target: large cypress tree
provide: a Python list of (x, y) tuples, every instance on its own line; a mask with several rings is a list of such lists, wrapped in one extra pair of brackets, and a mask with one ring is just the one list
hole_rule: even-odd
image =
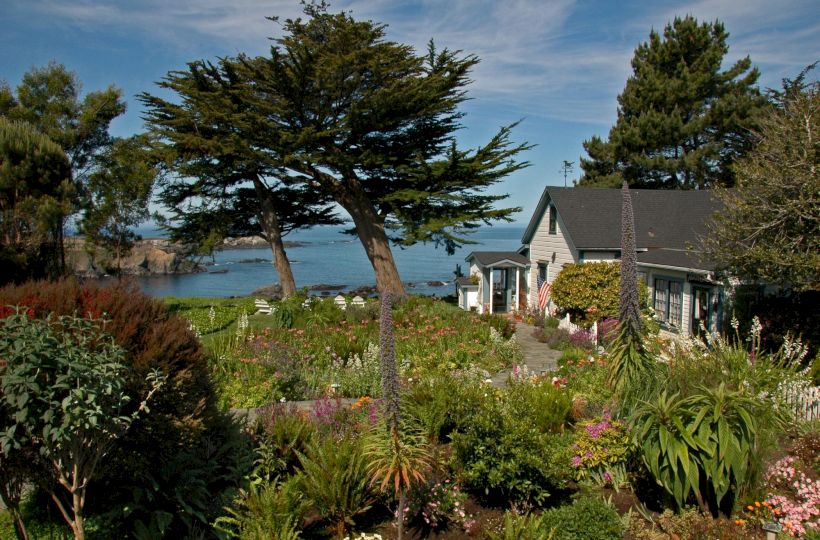
[(330, 198), (293, 180), (273, 142), (279, 137), (277, 129), (261, 122), (253, 107), (248, 84), (235, 72), (239, 60), (226, 58), (215, 63), (199, 61), (190, 63), (187, 70), (170, 72), (158, 85), (162, 88), (174, 91), (181, 100), (173, 102), (143, 92), (139, 98), (147, 107), (146, 120), (163, 142), (155, 152), (173, 173), (165, 178), (158, 197), (172, 216), (165, 222), (172, 238), (198, 246), (201, 253), (210, 253), (216, 244), (228, 236), (260, 235), (269, 243), (284, 298), (296, 293), (295, 281), (282, 238), (291, 231), (319, 224), (340, 224), (329, 203)]
[(265, 123), (264, 132), (278, 134), (266, 144), (284, 159), (286, 167), (309, 188), (329, 195), (349, 213), (373, 267), (379, 292), (405, 295), (390, 247), (390, 239), (406, 246), (423, 240), (443, 244), (450, 251), (465, 241), (464, 233), (492, 220), (506, 220), (518, 208), (495, 208), (494, 204), (507, 196), (484, 194), (485, 189), (527, 164), (516, 160), (516, 156), (529, 146), (510, 143), (510, 127), (502, 128), (488, 143), (470, 152), (457, 149), (454, 136), (462, 115), (457, 106), (464, 100), (468, 74), (478, 59), (447, 50), (438, 51), (431, 45), (426, 55), (417, 55), (411, 47), (385, 40), (385, 27), (369, 21), (356, 21), (347, 13), (329, 14), (322, 5), (306, 4), (306, 19), (285, 20), (283, 37), (276, 39), (268, 57), (244, 61), (244, 65), (259, 120)]
[(728, 49), (728, 33), (720, 22), (700, 24), (688, 15), (667, 25), (662, 35), (653, 30), (648, 41), (638, 46), (632, 60), (633, 72), (619, 98), (618, 118), (606, 141), (596, 136), (583, 143), (589, 157), (580, 159), (584, 174), (580, 181), (583, 186), (617, 187), (625, 180), (631, 187), (654, 188), (700, 189), (717, 185), (732, 186), (735, 182), (732, 164), (752, 148), (751, 130), (766, 102), (755, 85), (759, 74), (747, 56), (725, 70), (720, 69)]

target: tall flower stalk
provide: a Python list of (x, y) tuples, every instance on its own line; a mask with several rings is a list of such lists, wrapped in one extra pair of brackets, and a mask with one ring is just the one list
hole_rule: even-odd
[(612, 346), (610, 366), (608, 382), (619, 397), (621, 411), (625, 413), (633, 410), (640, 401), (653, 394), (656, 381), (655, 373), (656, 363), (643, 346), (638, 289), (634, 218), (630, 194), (625, 181), (622, 188), (622, 207), (620, 301), (620, 331)]
[(621, 244), (620, 300), (620, 321), (624, 332), (628, 334), (630, 339), (640, 344), (641, 336), (641, 328), (639, 298), (637, 275), (637, 264), (635, 234), (634, 217), (631, 199), (627, 183), (624, 181), (622, 188)]
[(380, 335), (381, 376), (382, 380), (382, 395), (385, 406), (385, 416), (389, 432), (398, 431), (400, 418), (400, 407), (399, 384), (395, 352), (392, 311), (392, 297), (390, 293), (385, 293), (381, 300)]
[(422, 435), (416, 432), (402, 433), (400, 422), (400, 390), (394, 344), (392, 309), (392, 296), (386, 292), (381, 299), (380, 342), (382, 392), (385, 420), (384, 430), (381, 426), (374, 426), (368, 436), (365, 452), (370, 461), (368, 467), (371, 477), (371, 483), (378, 485), (380, 490), (384, 491), (391, 486), (398, 501), (397, 516), (397, 539), (402, 540), (407, 491), (416, 483), (424, 482), (426, 473), (430, 468), (430, 452)]

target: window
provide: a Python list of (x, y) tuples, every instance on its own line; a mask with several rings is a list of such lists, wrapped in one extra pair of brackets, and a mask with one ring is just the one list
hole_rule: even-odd
[(538, 277), (545, 281), (549, 281), (549, 267), (548, 263), (538, 263)]
[(671, 281), (667, 279), (655, 278), (654, 283), (654, 308), (657, 318), (668, 325), (680, 328), (682, 320), (682, 283), (678, 281)]
[(556, 234), (556, 223), (557, 219), (556, 210), (554, 206), (550, 205), (549, 208), (549, 234)]

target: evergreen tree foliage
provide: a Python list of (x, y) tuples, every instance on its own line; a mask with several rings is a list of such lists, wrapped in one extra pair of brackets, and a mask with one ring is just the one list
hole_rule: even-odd
[(580, 181), (583, 186), (616, 187), (624, 180), (632, 187), (650, 188), (701, 189), (718, 185), (732, 186), (735, 182), (732, 164), (750, 150), (752, 143), (750, 130), (767, 102), (755, 86), (759, 74), (747, 56), (725, 70), (720, 68), (728, 51), (728, 33), (721, 22), (699, 24), (696, 19), (688, 16), (676, 19), (666, 26), (662, 35), (653, 30), (648, 41), (638, 46), (632, 60), (633, 73), (619, 97), (618, 117), (606, 141), (596, 136), (583, 143), (589, 157), (580, 159), (584, 174)]
[(86, 208), (79, 227), (90, 244), (106, 248), (118, 266), (114, 269), (119, 275), (119, 262), (131, 248), (138, 237), (131, 229), (149, 218), (149, 204), (154, 181), (159, 172), (158, 167), (150, 162), (147, 153), (148, 141), (147, 136), (137, 136), (117, 140), (101, 155), (97, 159), (100, 166), (89, 175), (86, 185)]
[(58, 245), (62, 235), (63, 221), (73, 204), (74, 196), (69, 161), (62, 148), (25, 121), (10, 121), (0, 115), (0, 269), (0, 283), (19, 281), (31, 276), (43, 277), (59, 275), (62, 271), (62, 261), (59, 255)]
[(702, 239), (705, 257), (742, 279), (780, 285), (798, 292), (820, 291), (820, 155), (817, 144), (820, 139), (820, 83), (806, 81), (811, 65), (794, 80), (784, 80), (784, 91), (772, 93), (776, 106), (761, 122), (760, 129), (755, 133), (757, 147), (735, 166), (738, 181), (736, 189), (718, 189), (716, 194), (725, 206), (710, 226), (709, 235)]
[(122, 98), (122, 91), (112, 85), (101, 91), (90, 92), (81, 97), (82, 84), (75, 74), (56, 62), (51, 62), (44, 67), (32, 69), (24, 74), (14, 93), (7, 84), (0, 85), (0, 116), (28, 122), (62, 148), (69, 158), (74, 180), (81, 185), (95, 166), (95, 156), (112, 144), (113, 138), (109, 133), (110, 122), (125, 112), (126, 105)]
[(456, 51), (438, 50), (431, 43), (426, 55), (417, 55), (411, 47), (385, 40), (385, 26), (368, 21), (356, 21), (347, 13), (329, 14), (323, 5), (308, 4), (305, 8), (307, 18), (284, 21), (284, 35), (275, 40), (268, 57), (241, 60), (251, 91), (253, 107), (258, 111), (253, 117), (270, 136), (268, 146), (306, 187), (329, 195), (350, 214), (359, 237), (374, 268), (378, 291), (405, 295), (390, 248), (389, 239), (404, 245), (430, 241), (443, 245), (450, 252), (466, 241), (465, 234), (483, 223), (507, 219), (517, 208), (495, 208), (495, 204), (506, 196), (485, 194), (485, 190), (507, 175), (528, 165), (515, 157), (530, 146), (510, 142), (512, 125), (503, 128), (483, 146), (469, 151), (457, 148), (453, 134), (460, 127), (458, 106), (466, 97), (469, 72), (479, 59)]
[[(129, 228), (142, 222), (148, 215), (148, 194), (156, 172), (154, 168), (136, 160), (142, 159), (133, 151), (136, 139), (119, 140), (108, 133), (111, 122), (126, 111), (121, 89), (111, 86), (103, 90), (82, 94), (82, 85), (75, 74), (56, 62), (52, 62), (41, 68), (34, 68), (24, 74), (19, 84), (14, 90), (7, 84), (0, 81), (0, 117), (27, 122), (60, 147), (68, 159), (70, 173), (68, 177), (77, 196), (71, 200), (71, 205), (64, 207), (56, 244), (50, 248), (59, 253), (60, 269), (64, 270), (63, 228), (70, 218), (79, 214), (78, 222), (92, 244), (115, 244), (123, 249), (128, 247), (128, 239), (135, 238)], [(116, 232), (111, 228), (114, 221), (118, 223)], [(121, 196), (130, 198), (120, 201), (114, 200)], [(42, 274), (33, 274), (29, 277), (42, 277)]]
[(163, 142), (155, 153), (174, 174), (166, 177), (158, 197), (172, 215), (165, 224), (172, 238), (195, 245), (201, 254), (210, 254), (216, 245), (226, 237), (261, 235), (270, 244), (284, 297), (295, 294), (295, 283), (282, 238), (291, 231), (319, 224), (340, 224), (329, 203), (328, 197), (293, 180), (275, 144), (280, 134), (257, 116), (251, 99), (252, 82), (243, 80), (237, 70), (239, 60), (224, 58), (215, 63), (200, 61), (189, 63), (187, 70), (170, 72), (159, 84), (161, 88), (174, 91), (180, 100), (170, 101), (145, 93), (139, 98), (147, 107), (146, 120)]

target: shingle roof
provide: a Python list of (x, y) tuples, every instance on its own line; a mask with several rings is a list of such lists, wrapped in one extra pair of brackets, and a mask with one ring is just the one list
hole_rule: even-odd
[(473, 258), (475, 258), (477, 262), (483, 266), (488, 266), (506, 260), (523, 265), (529, 265), (529, 259), (514, 251), (473, 251), (465, 258), (466, 262)]
[[(646, 249), (650, 251), (639, 254), (638, 261), (673, 266), (703, 268), (707, 267), (685, 252), (688, 245), (696, 244), (699, 236), (706, 234), (706, 225), (720, 205), (710, 191), (652, 190), (629, 190), (632, 200), (636, 232), (636, 246), (639, 250)], [(550, 201), (556, 207), (567, 234), (577, 249), (620, 249), (621, 189), (585, 188), (564, 188), (547, 186), (522, 240), (525, 244), (530, 242)]]
[(462, 276), (456, 278), (456, 284), (460, 286), (478, 286), (477, 283), (473, 283), (472, 278), (469, 276)]

